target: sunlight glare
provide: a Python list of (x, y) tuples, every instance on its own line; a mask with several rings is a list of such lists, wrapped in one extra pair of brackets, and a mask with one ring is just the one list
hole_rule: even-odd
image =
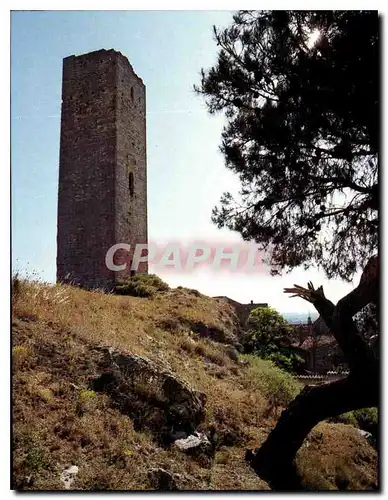
[(307, 45), (310, 50), (312, 48), (319, 38), (321, 34), (319, 30), (317, 29), (315, 29), (315, 30), (311, 32), (308, 38)]

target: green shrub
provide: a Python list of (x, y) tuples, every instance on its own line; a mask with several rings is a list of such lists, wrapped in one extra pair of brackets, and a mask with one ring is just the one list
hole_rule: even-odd
[(79, 392), (78, 396), (80, 400), (85, 401), (94, 400), (97, 396), (96, 392), (92, 390), (87, 389), (83, 389)]
[(328, 419), (328, 421), (338, 423), (342, 423), (352, 425), (365, 431), (370, 432), (374, 436), (376, 436), (378, 428), (378, 411), (376, 407), (372, 407), (370, 408), (365, 408), (345, 413)]
[(202, 297), (202, 295), (198, 290), (194, 289), (187, 288), (186, 290), (187, 292), (188, 293), (197, 297)]
[(48, 460), (45, 452), (43, 448), (37, 447), (33, 447), (31, 444), (31, 448), (28, 451), (25, 457), (24, 462), (26, 468), (32, 471), (36, 471), (40, 469), (44, 469), (48, 467)]
[(76, 409), (78, 414), (83, 413), (87, 411), (94, 410), (98, 402), (98, 397), (95, 391), (87, 389), (83, 389), (79, 391), (77, 400)]
[(258, 307), (260, 308), (253, 309), (249, 315), (248, 324), (252, 336), (252, 340), (260, 344), (267, 344), (271, 342), (284, 345), (289, 345), (296, 337), (296, 330), (274, 309), (270, 307)]
[(12, 350), (12, 359), (14, 366), (19, 368), (20, 367), (28, 363), (28, 362), (31, 358), (33, 354), (33, 352), (31, 348), (27, 346), (19, 345), (15, 346)]
[(261, 359), (253, 355), (243, 355), (242, 358), (248, 361), (248, 365), (246, 383), (251, 388), (255, 389), (271, 400), (272, 404), (276, 406), (287, 406), (290, 401), (294, 399), (303, 386), (290, 374), (276, 366), (272, 361)]
[(296, 330), (274, 309), (270, 307), (260, 307), (251, 311), (248, 322), (249, 328), (242, 340), (244, 352), (254, 354), (263, 359), (266, 359), (271, 361), (281, 368), (292, 373), (301, 372), (304, 364), (304, 360), (295, 351), (291, 345), (296, 338)]
[(297, 373), (301, 371), (301, 369), (305, 362), (302, 357), (301, 357), (290, 349), (284, 348), (279, 348), (268, 354), (266, 352), (262, 357), (271, 361), (277, 365), (278, 367), (291, 373)]
[(375, 406), (370, 408), (365, 408), (353, 411), (353, 413), (358, 423), (358, 427), (361, 429), (371, 433), (374, 436), (376, 436), (378, 428), (378, 410)]
[(150, 297), (154, 296), (158, 292), (163, 292), (169, 290), (169, 286), (162, 279), (157, 276), (153, 274), (138, 274), (133, 277), (121, 281), (116, 285), (115, 292), (117, 294), (124, 295), (128, 295), (140, 297)]
[(358, 427), (358, 423), (352, 411), (345, 413), (328, 419), (329, 422), (346, 424), (347, 425), (351, 425), (355, 427)]

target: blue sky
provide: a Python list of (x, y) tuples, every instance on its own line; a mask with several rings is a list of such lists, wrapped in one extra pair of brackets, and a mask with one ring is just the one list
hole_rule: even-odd
[[(148, 224), (150, 241), (163, 242), (179, 240), (183, 243), (196, 238), (229, 242), (239, 241), (238, 235), (219, 229), (210, 222), (211, 210), (225, 190), (238, 190), (238, 180), (225, 167), (219, 146), (224, 117), (208, 115), (202, 99), (192, 91), (193, 84), (198, 83), (201, 66), (207, 68), (215, 62), (217, 53), (212, 34), (212, 25), (225, 26), (231, 22), (232, 13), (227, 11), (49, 11), (43, 12), (13, 12), (11, 22), (11, 93), (12, 223), (13, 267), (31, 273), (36, 271), (44, 280), (55, 282), (57, 193), (59, 146), (62, 59), (73, 54), (77, 55), (102, 48), (118, 50), (127, 56), (136, 72), (144, 81), (147, 91)], [(226, 295), (242, 302), (267, 302), (280, 311), (313, 311), (307, 303), (298, 298), (290, 299), (283, 294), (283, 287), (312, 280), (316, 285), (323, 284), (327, 295), (335, 302), (354, 287), (339, 280), (328, 282), (318, 270), (295, 270), (292, 274), (276, 278), (262, 274), (248, 275), (236, 273), (203, 271), (187, 274), (158, 273), (172, 286), (182, 285), (195, 288), (208, 295)]]

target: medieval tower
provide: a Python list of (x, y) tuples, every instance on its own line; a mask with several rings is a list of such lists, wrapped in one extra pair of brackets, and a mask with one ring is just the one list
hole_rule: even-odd
[[(127, 251), (120, 250), (115, 253), (114, 264), (128, 263), (127, 270), (118, 272), (109, 270), (105, 261), (107, 251), (117, 243), (131, 244), (131, 254), (136, 243), (147, 244), (147, 190), (146, 167), (146, 104), (145, 87), (142, 81), (135, 73), (126, 57), (113, 50), (100, 50), (83, 55), (66, 57), (63, 61), (61, 128), (58, 206), (57, 259), (57, 281), (75, 283), (88, 288), (100, 288), (111, 289), (117, 280), (130, 274), (130, 257)], [(147, 273), (147, 266), (145, 262), (138, 271)]]

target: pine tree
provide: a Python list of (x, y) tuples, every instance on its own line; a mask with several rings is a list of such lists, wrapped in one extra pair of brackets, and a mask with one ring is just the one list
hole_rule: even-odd
[(201, 84), (194, 89), (205, 97), (209, 113), (224, 112), (227, 122), (222, 134), (221, 150), (228, 168), (238, 175), (241, 185), (239, 200), (225, 192), (219, 206), (214, 209), (212, 219), (220, 227), (227, 227), (240, 233), (245, 240), (254, 240), (269, 252), (273, 272), (288, 271), (297, 266), (321, 265), (328, 276), (350, 279), (362, 264), (375, 252), (378, 245), (378, 219), (379, 197), (378, 168), (379, 131), (379, 20), (377, 11), (241, 11), (234, 16), (232, 25), (223, 30), (213, 29), (218, 48), (218, 61), (212, 68), (202, 71)]

